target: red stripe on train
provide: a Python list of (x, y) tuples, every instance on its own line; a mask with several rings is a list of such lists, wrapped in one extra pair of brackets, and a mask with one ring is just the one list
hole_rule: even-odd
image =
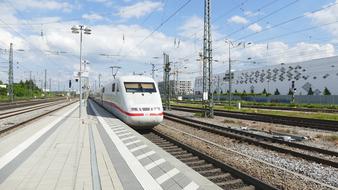
[[(104, 101), (105, 102), (110, 104), (119, 111), (124, 114), (130, 116), (145, 116), (145, 114), (143, 113), (130, 113), (125, 111), (121, 108), (112, 102)], [(163, 112), (159, 113), (150, 113), (149, 116), (163, 116)]]

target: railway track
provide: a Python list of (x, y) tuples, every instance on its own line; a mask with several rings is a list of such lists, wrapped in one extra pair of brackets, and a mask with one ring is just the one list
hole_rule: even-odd
[[(252, 144), (271, 150), (287, 154), (310, 161), (319, 163), (338, 168), (338, 162), (336, 161), (338, 157), (338, 152), (327, 150), (298, 143), (293, 142), (285, 141), (278, 139), (237, 129), (228, 127), (225, 127), (196, 120), (172, 114), (166, 113), (165, 114), (164, 118), (172, 121), (181, 123), (196, 128), (231, 138)], [(332, 158), (327, 160), (327, 157)]]
[[(214, 115), (219, 116), (240, 119), (258, 121), (263, 122), (281, 124), (308, 128), (324, 130), (333, 131), (338, 131), (338, 121), (325, 120), (305, 118), (282, 116), (264, 114), (252, 113), (247, 113), (232, 111), (218, 110), (214, 110)], [(200, 112), (203, 110), (199, 108), (195, 108), (180, 106), (173, 106), (171, 107), (173, 110), (177, 110), (191, 112)]]
[(261, 189), (273, 190), (278, 189), (267, 184), (262, 181), (234, 168), (199, 151), (195, 149), (161, 133), (158, 131), (154, 130), (149, 133), (142, 134), (147, 138), (154, 143), (190, 167), (223, 189), (237, 189), (248, 190)]
[[(49, 111), (43, 113), (36, 116), (32, 117), (28, 119), (15, 124), (6, 128), (0, 129), (0, 136), (10, 131), (23, 125), (40, 118), (44, 116), (54, 112), (70, 105), (77, 102), (78, 101), (73, 101), (69, 103), (61, 106)], [(39, 109), (41, 109), (40, 107)]]
[[(322, 108), (310, 108), (292, 107), (274, 106), (270, 106), (252, 105), (241, 105), (242, 108), (254, 108), (258, 109), (275, 110), (293, 111), (310, 112), (314, 112), (331, 113), (338, 113), (338, 109)], [(183, 101), (178, 103), (186, 104), (184, 103), (193, 104), (199, 105), (197, 104), (202, 104), (202, 102), (187, 102)], [(226, 103), (217, 103), (216, 101), (215, 105), (223, 105)], [(235, 106), (234, 104), (233, 106)]]
[(26, 101), (21, 101), (10, 103), (0, 103), (0, 111), (10, 109), (18, 108), (26, 106), (31, 106), (40, 104), (45, 103), (57, 101), (65, 99), (66, 98), (57, 98), (55, 99), (44, 99), (40, 100)]
[(22, 114), (37, 110), (51, 106), (59, 104), (61, 102), (57, 101), (55, 102), (53, 101), (52, 103), (48, 103), (40, 105), (41, 104), (39, 104), (35, 106), (27, 107), (22, 109), (9, 111), (5, 112), (1, 112), (0, 115), (0, 119), (4, 119), (10, 117), (16, 116)]

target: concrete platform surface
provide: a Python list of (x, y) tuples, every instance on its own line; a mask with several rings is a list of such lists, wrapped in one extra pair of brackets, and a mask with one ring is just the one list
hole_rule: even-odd
[(118, 190), (123, 189), (131, 190), (144, 189), (163, 189), (167, 190), (182, 189), (219, 189), (217, 186), (153, 144), (134, 130), (115, 118), (90, 100), (87, 105), (87, 109), (80, 121), (78, 117), (78, 104), (69, 106), (0, 138), (0, 189), (114, 189)]

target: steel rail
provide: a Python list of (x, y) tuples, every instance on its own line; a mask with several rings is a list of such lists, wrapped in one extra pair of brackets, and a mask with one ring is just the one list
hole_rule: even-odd
[[(315, 119), (305, 118), (286, 116), (280, 116), (268, 114), (250, 113), (231, 111), (219, 110), (215, 109), (214, 111), (214, 115), (216, 116), (229, 117), (239, 119), (250, 120), (271, 123), (282, 124), (286, 125), (297, 126), (307, 128), (317, 129), (331, 131), (338, 131), (338, 121), (326, 120)], [(195, 108), (180, 106), (171, 106), (172, 109), (177, 110), (193, 112), (199, 112), (203, 110), (199, 108)]]
[(40, 118), (51, 113), (61, 109), (77, 102), (78, 101), (73, 101), (70, 103), (57, 108), (44, 113), (39, 115), (23, 121), (14, 125), (11, 126), (4, 129), (1, 129), (0, 132), (0, 136), (7, 132), (12, 130), (23, 125)]
[[(182, 149), (181, 153), (185, 151), (193, 155), (188, 158), (192, 158), (197, 156), (200, 161), (205, 161), (201, 167), (201, 165), (197, 166), (192, 166), (192, 169), (206, 166), (212, 164), (212, 166), (207, 167), (212, 171), (214, 167), (216, 171), (218, 167), (224, 174), (229, 173), (233, 176), (242, 180), (246, 184), (254, 186), (256, 190), (257, 189), (277, 190), (278, 188), (272, 186), (256, 178), (225, 163), (206, 154), (188, 145), (182, 143), (177, 140), (166, 135), (156, 130), (150, 131), (159, 137), (163, 138), (164, 140), (169, 142)], [(217, 180), (217, 173), (215, 176), (205, 176), (215, 183), (215, 184), (221, 186), (224, 182), (226, 185), (226, 179), (221, 180), (218, 178)], [(187, 161), (179, 157), (180, 155), (177, 156), (177, 150), (171, 151), (166, 148), (162, 146), (169, 153), (174, 156), (176, 155), (178, 159), (184, 162), (188, 165)], [(149, 140), (161, 147), (161, 142), (157, 141), (160, 139), (155, 140), (146, 136)], [(207, 172), (206, 169), (200, 170), (197, 169), (196, 171), (199, 172), (203, 171), (202, 175)], [(227, 189), (227, 186), (222, 188)], [(247, 187), (241, 187), (244, 188), (251, 188)], [(199, 161), (194, 160), (195, 162)], [(220, 176), (222, 174), (218, 174)]]
[[(276, 142), (281, 143), (301, 149), (308, 148), (304, 150), (313, 150), (309, 147), (306, 147), (306, 145), (300, 145), (296, 143), (290, 145), (291, 142), (281, 141), (276, 140), (278, 139), (273, 139), (266, 137), (262, 135), (252, 134), (247, 134), (249, 133), (244, 131), (240, 132), (232, 128), (228, 128), (221, 126), (213, 124), (202, 122), (176, 115), (172, 114), (165, 113), (165, 119), (167, 119), (187, 125), (210, 132), (231, 138), (253, 144), (271, 150), (287, 154), (304, 159), (309, 161), (313, 161), (319, 163), (338, 168), (338, 162), (303, 153), (292, 150), (274, 145), (271, 143)], [(337, 155), (337, 152), (321, 150), (318, 150), (332, 154)], [(317, 150), (319, 148), (312, 147)]]

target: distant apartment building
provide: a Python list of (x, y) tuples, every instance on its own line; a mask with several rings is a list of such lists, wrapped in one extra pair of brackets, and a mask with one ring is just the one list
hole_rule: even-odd
[[(171, 95), (174, 96), (184, 95), (188, 95), (193, 93), (192, 85), (192, 81), (182, 81), (170, 80), (169, 84), (170, 88)], [(158, 82), (158, 86), (161, 94), (165, 93), (164, 92), (164, 81), (160, 81), (162, 82)]]
[[(244, 93), (242, 92), (251, 93), (261, 93), (265, 90), (267, 93), (274, 94), (277, 90), (282, 95), (287, 95), (293, 87), (295, 90), (295, 95), (307, 95), (311, 90), (314, 95), (323, 95), (324, 89), (327, 88), (332, 95), (338, 95), (338, 87), (337, 83), (338, 79), (338, 56), (310, 60), (308, 61), (298, 62), (287, 64), (283, 63), (276, 65), (272, 65), (259, 68), (233, 71), (232, 76), (232, 92)], [(212, 90), (214, 92), (226, 93), (229, 88), (229, 78), (227, 72), (213, 75)], [(203, 87), (202, 77), (195, 78), (194, 91), (195, 94), (202, 94), (202, 85)]]

